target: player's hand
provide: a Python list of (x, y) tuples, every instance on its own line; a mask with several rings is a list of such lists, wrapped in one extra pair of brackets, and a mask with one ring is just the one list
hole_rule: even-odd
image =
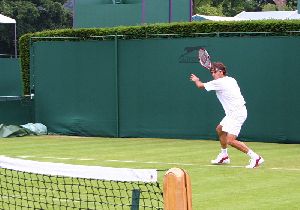
[(196, 75), (192, 74), (190, 76), (190, 81), (194, 81), (193, 82), (199, 81), (199, 79)]

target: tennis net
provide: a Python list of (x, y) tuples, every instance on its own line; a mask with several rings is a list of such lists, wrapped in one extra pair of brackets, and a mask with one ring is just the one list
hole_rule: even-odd
[(139, 169), (117, 168), (94, 166), (87, 166), (56, 163), (41, 162), (0, 156), (0, 209), (126, 209), (130, 210), (143, 209), (163, 209), (163, 194), (162, 189), (157, 180), (157, 170), (153, 169)]

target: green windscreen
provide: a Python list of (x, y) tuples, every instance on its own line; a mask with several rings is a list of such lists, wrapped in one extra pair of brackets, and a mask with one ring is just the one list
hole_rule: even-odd
[(34, 121), (34, 115), (33, 102), (29, 99), (25, 99), (23, 96), (21, 74), (20, 60), (12, 58), (0, 58), (0, 75), (1, 73), (0, 80), (0, 124), (13, 125), (17, 125), (29, 123)]
[(1, 75), (0, 80), (0, 96), (18, 96), (22, 95), (22, 84), (21, 75), (20, 60), (18, 59), (4, 58), (0, 58), (0, 71)]
[(198, 64), (197, 52), (200, 47), (205, 47), (211, 55), (212, 60), (224, 62), (228, 69), (228, 75), (237, 79), (247, 104), (248, 116), (239, 137), (246, 140), (295, 143), (300, 141), (296, 133), (299, 127), (300, 101), (298, 94), (300, 84), (296, 81), (299, 75), (300, 56), (298, 52), (300, 37), (207, 37), (200, 38), (157, 39), (137, 40), (61, 42), (37, 42), (32, 46), (34, 54), (33, 65), (35, 92), (36, 120), (46, 124), (54, 132), (66, 134), (126, 137), (155, 137), (201, 139), (216, 139), (215, 128), (224, 116), (224, 112), (214, 92), (209, 92), (197, 89), (189, 79), (190, 73), (195, 73), (205, 82), (212, 79), (210, 73)]
[(191, 20), (192, 12), (192, 1), (182, 0), (174, 0), (170, 2), (172, 2), (171, 9), (171, 22), (178, 22), (185, 21), (189, 21)]
[(111, 27), (119, 25), (139, 25), (142, 20), (142, 5), (141, 1), (137, 0), (132, 0), (122, 1), (122, 4), (113, 4), (113, 0), (75, 0), (74, 26), (75, 28), (92, 27)]
[(74, 0), (74, 7), (73, 28), (80, 28), (103, 27), (110, 27), (122, 25), (126, 26), (131, 25), (139, 25), (147, 23), (177, 22), (182, 21), (190, 21), (191, 17), (191, 0), (121, 0)]
[(107, 136), (116, 136), (116, 103), (115, 86), (114, 57), (114, 46), (112, 41), (94, 42), (90, 42), (42, 42), (34, 43), (34, 51), (35, 56), (34, 61), (35, 107), (36, 121), (46, 124), (51, 132), (73, 135), (85, 135), (94, 136), (98, 135)]
[(144, 13), (144, 22), (147, 23), (154, 23), (169, 22), (169, 13), (170, 15), (169, 6), (169, 0), (145, 0)]
[[(219, 106), (209, 112), (207, 110), (215, 102), (215, 98), (210, 94), (204, 94), (195, 88), (189, 80), (189, 74), (192, 72), (202, 73), (204, 79), (208, 79), (208, 74), (196, 63), (180, 63), (180, 56), (184, 53), (184, 49), (188, 46), (197, 45), (198, 40), (173, 39), (169, 40), (161, 39), (155, 39), (153, 40), (144, 40), (120, 41), (119, 50), (121, 55), (119, 60), (120, 84), (120, 127), (122, 136), (130, 136), (188, 138), (196, 138), (200, 136), (204, 138), (209, 138), (214, 137), (214, 127)], [(196, 51), (189, 56), (196, 57)], [(205, 120), (199, 120), (199, 116)], [(124, 53), (130, 51), (130, 54)]]
[[(190, 73), (196, 73), (204, 82), (212, 79), (207, 71), (197, 63), (197, 47), (205, 47), (211, 55), (213, 61), (222, 61), (228, 66), (229, 75), (237, 79), (247, 103), (248, 113), (248, 118), (241, 132), (240, 138), (260, 140), (275, 140), (283, 141), (290, 139), (297, 141), (296, 131), (299, 125), (300, 106), (300, 100), (296, 95), (300, 84), (296, 81), (300, 59), (297, 49), (298, 37), (288, 38), (273, 37), (247, 38), (205, 38), (164, 40), (122, 41), (120, 45), (120, 87), (120, 110), (121, 133), (125, 136), (170, 137), (183, 138), (215, 138), (215, 127), (221, 120), (224, 114), (222, 109), (214, 93), (198, 90), (189, 80)], [(136, 96), (129, 101), (130, 95)], [(131, 53), (127, 54), (128, 48)]]
[(11, 100), (8, 97), (7, 100), (2, 100), (4, 99), (0, 97), (0, 124), (11, 125), (20, 125), (28, 123), (33, 123), (34, 121), (34, 108), (33, 101), (28, 99)]

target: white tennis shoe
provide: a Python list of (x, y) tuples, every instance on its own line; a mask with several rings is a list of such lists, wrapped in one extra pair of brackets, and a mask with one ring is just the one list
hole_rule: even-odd
[(249, 165), (246, 166), (246, 168), (256, 168), (261, 165), (264, 161), (264, 160), (260, 155), (257, 159), (251, 158), (249, 161)]
[(211, 160), (211, 163), (214, 164), (228, 164), (230, 163), (230, 159), (228, 155), (226, 154), (220, 153), (215, 160)]

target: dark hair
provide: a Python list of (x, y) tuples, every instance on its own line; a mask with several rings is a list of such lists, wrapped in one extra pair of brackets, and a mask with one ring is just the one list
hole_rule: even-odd
[(210, 70), (211, 71), (222, 71), (225, 76), (227, 72), (226, 66), (222, 63), (220, 62), (214, 62), (213, 61), (212, 66)]

